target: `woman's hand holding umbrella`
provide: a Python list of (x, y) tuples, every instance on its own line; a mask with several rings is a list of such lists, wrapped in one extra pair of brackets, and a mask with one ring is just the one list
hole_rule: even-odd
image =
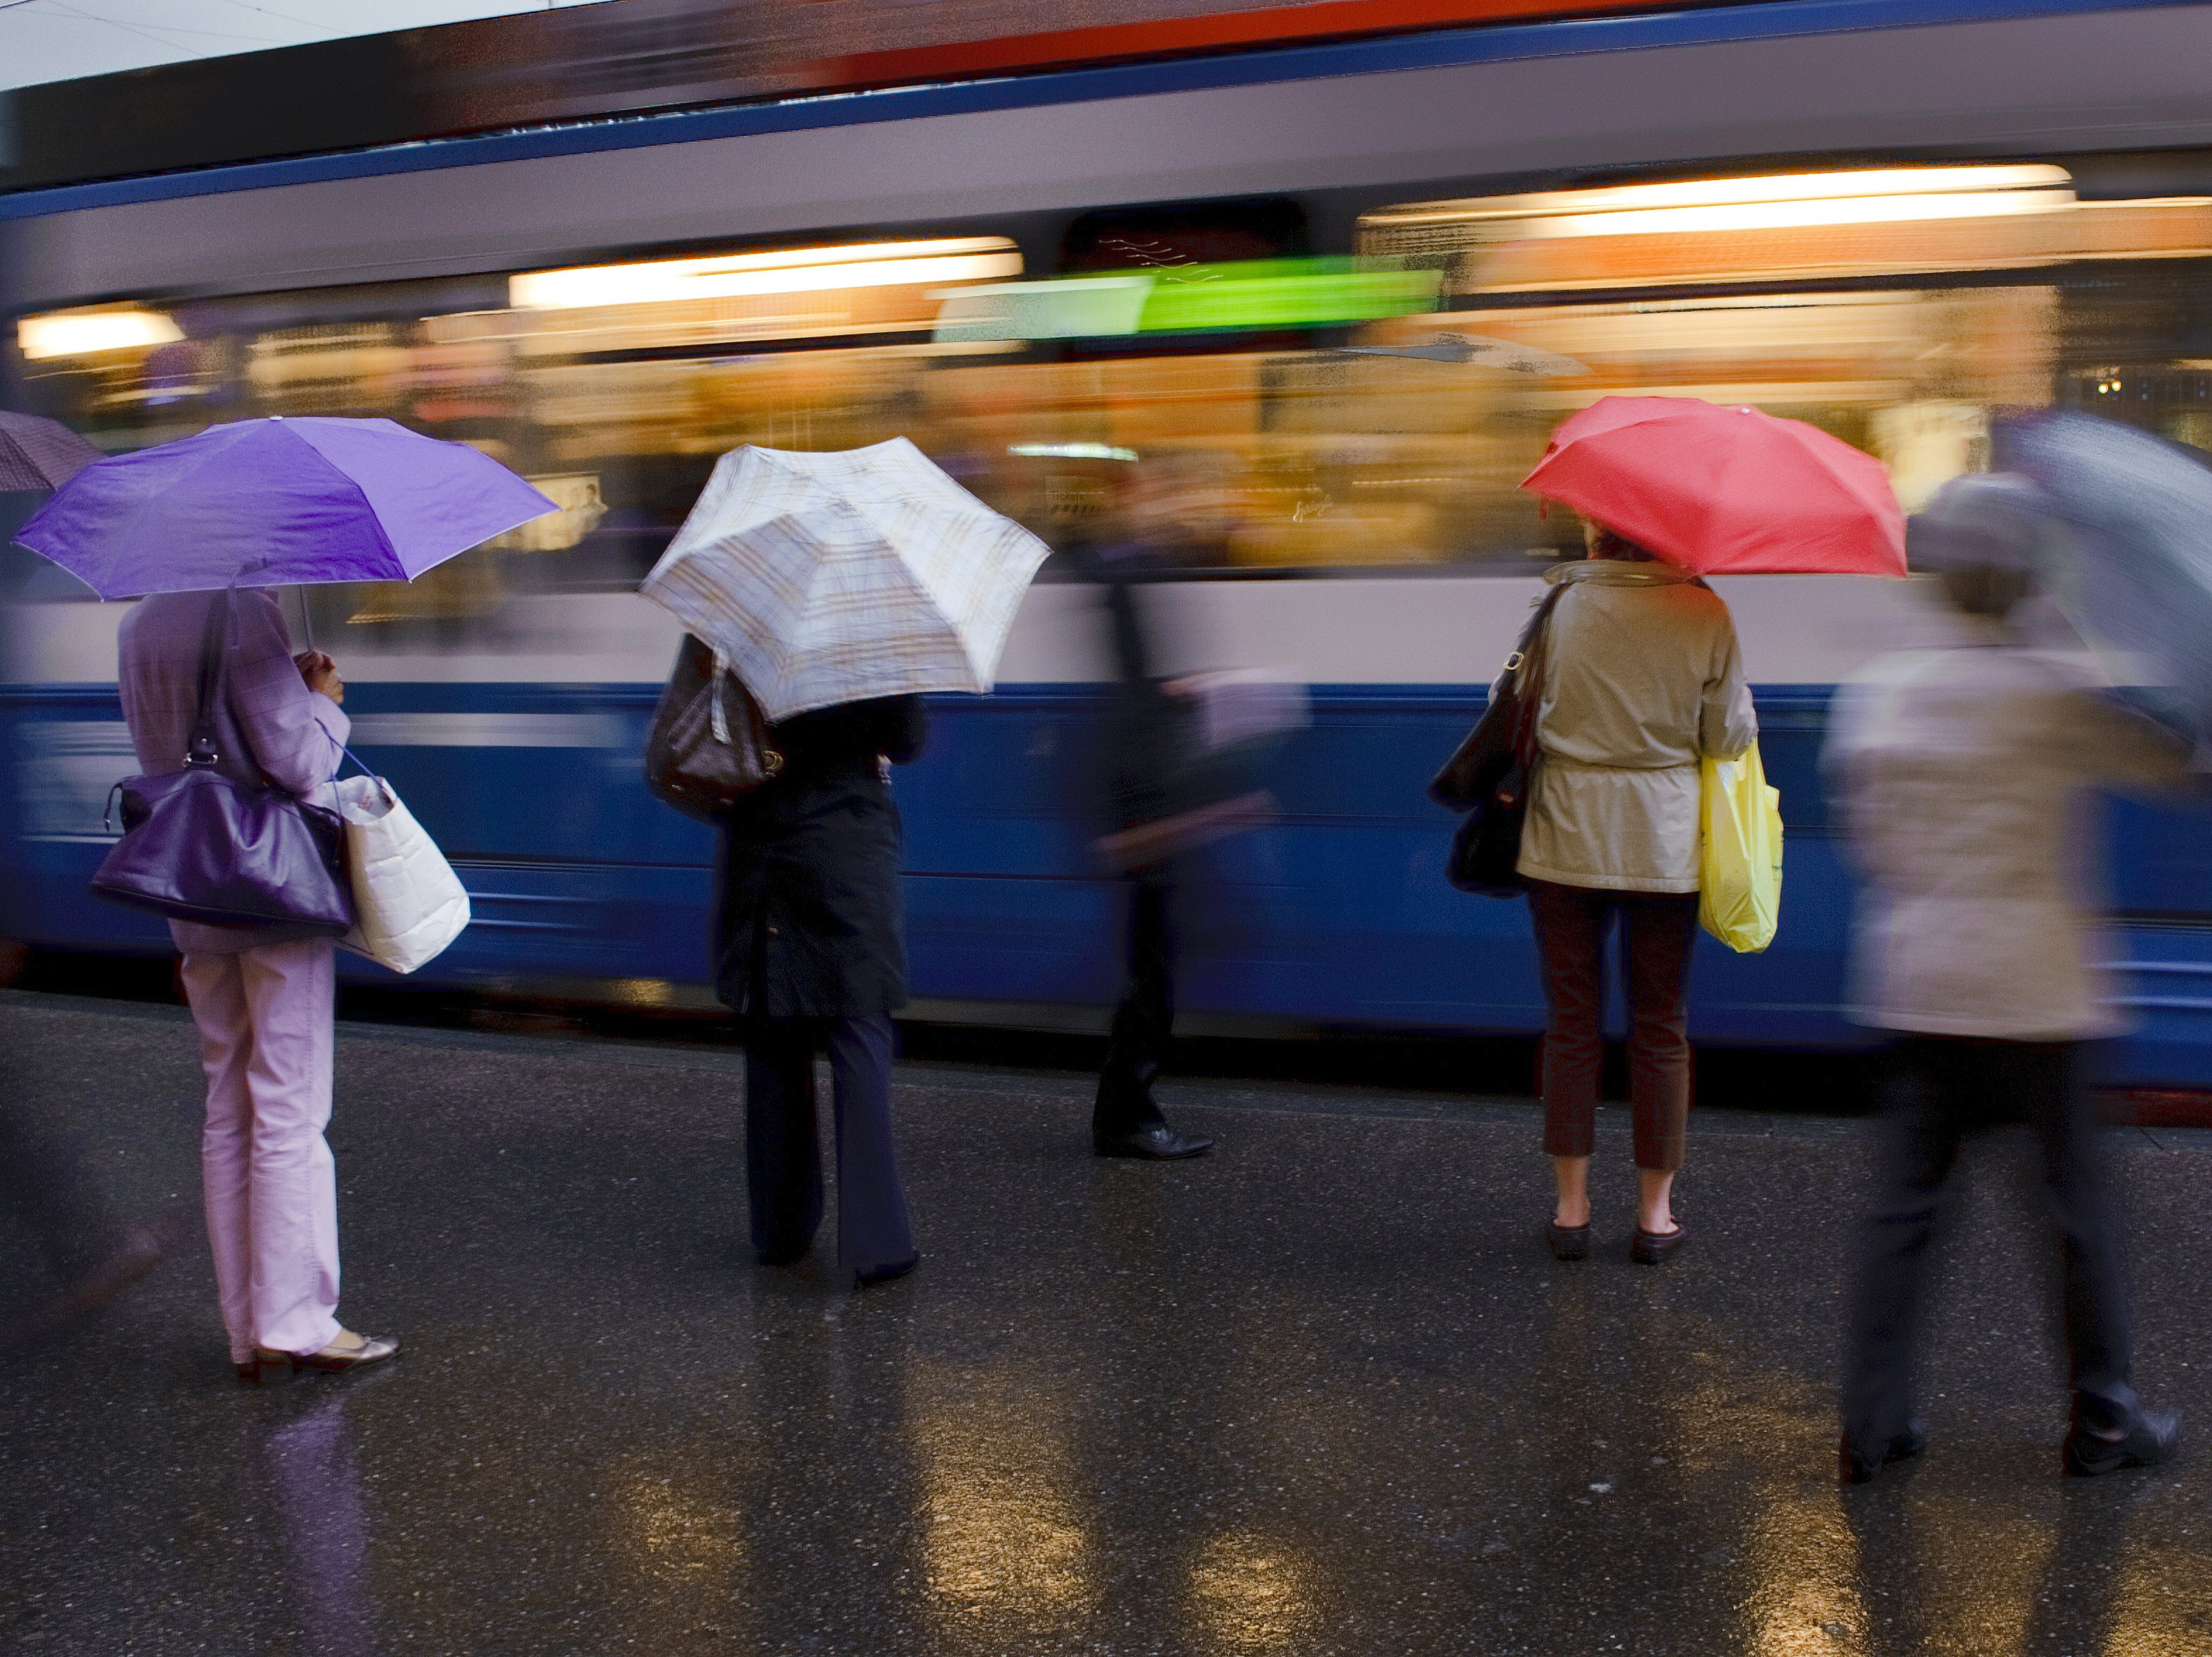
[(334, 702), (343, 704), (344, 698), (344, 683), (332, 659), (322, 651), (311, 649), (296, 654), (295, 659), (304, 682), (310, 690), (324, 695)]

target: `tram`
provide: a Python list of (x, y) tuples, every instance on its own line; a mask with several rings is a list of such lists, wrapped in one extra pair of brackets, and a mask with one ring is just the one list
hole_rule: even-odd
[[(836, 449), (906, 434), (983, 498), (1064, 548), (1097, 525), (1130, 458), (1176, 452), (1208, 479), (1201, 550), (1158, 592), (1194, 667), (1246, 667), (1306, 685), (1311, 717), (1267, 762), (1273, 821), (1195, 854), (1184, 886), (1182, 1003), (1214, 1028), (1525, 1032), (1541, 1019), (1523, 907), (1455, 894), (1441, 873), (1452, 821), (1424, 798), (1425, 782), (1474, 717), (1551, 561), (1577, 554), (1576, 532), (1515, 489), (1559, 419), (1607, 392), (1694, 395), (1811, 421), (1883, 458), (1907, 504), (1990, 458), (1994, 414), (2054, 403), (2096, 410), (2212, 448), (2212, 6), (2045, 6), (2014, 0), (1791, 0), (1717, 9), (1516, 22), (690, 109), (27, 190), (0, 197), (0, 309), (11, 313), (13, 398), (119, 452), (254, 414), (380, 415), (481, 446), (532, 477), (562, 509), (407, 586), (315, 589), (287, 600), (347, 675), (356, 743), (443, 844), (471, 890), (477, 921), (422, 981), (474, 987), (555, 984), (648, 1005), (703, 998), (713, 883), (711, 835), (653, 801), (639, 774), (643, 728), (677, 643), (672, 622), (634, 592), (720, 453), (741, 443)], [(1052, 561), (1028, 596), (992, 696), (936, 699), (930, 750), (899, 778), (917, 1016), (1079, 1023), (1115, 992), (1121, 904), (1093, 846), (1103, 644), (1095, 595)], [(1790, 836), (1781, 933), (1752, 957), (1700, 941), (1692, 1031), (1704, 1042), (1845, 1049), (1866, 1039), (1841, 1016), (1850, 884), (1816, 768), (1831, 691), (1869, 655), (1941, 628), (1909, 582), (1756, 576), (1715, 581), (1735, 614)], [(160, 929), (87, 895), (109, 785), (132, 768), (112, 682), (119, 613), (16, 553), (0, 639), (0, 935), (45, 948), (159, 951)], [(2212, 841), (2189, 810), (2113, 801), (2115, 962), (2141, 1027), (2110, 1055), (2116, 1083), (2212, 1084)]]

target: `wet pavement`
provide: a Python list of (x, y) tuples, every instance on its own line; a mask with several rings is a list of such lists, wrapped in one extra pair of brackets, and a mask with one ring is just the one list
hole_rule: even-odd
[[(1711, 1111), (1698, 1117), (1679, 1204), (1696, 1235), (1664, 1269), (1632, 1267), (1626, 1124), (1600, 1138), (1599, 1250), (1579, 1266), (1553, 1263), (1537, 1237), (1547, 1181), (1528, 1103), (1220, 1082), (1164, 1089), (1176, 1118), (1219, 1138), (1215, 1156), (1165, 1167), (1092, 1160), (1081, 1078), (933, 1064), (902, 1067), (898, 1116), (925, 1265), (912, 1279), (854, 1296), (821, 1264), (764, 1272), (744, 1257), (738, 1059), (712, 1048), (342, 1026), (337, 1119), (349, 1324), (406, 1341), (384, 1371), (259, 1392), (231, 1380), (199, 1245), (93, 1325), (0, 1367), (0, 1651), (162, 1654), (2087, 1654), (2152, 1657), (2212, 1650), (2212, 1448), (2160, 1472), (2069, 1484), (2057, 1476), (2064, 1399), (2018, 1141), (1986, 1145), (1948, 1257), (1923, 1398), (1934, 1441), (1924, 1463), (1859, 1492), (1834, 1486), (1832, 1395), (1841, 1257), (1863, 1172), (1856, 1123)], [(77, 1122), (101, 1177), (137, 1209), (195, 1189), (194, 1042), (179, 1011), (0, 992), (0, 1041), (21, 1087)], [(2212, 1132), (2125, 1131), (2123, 1165), (2136, 1223), (2139, 1384), (2211, 1434)], [(24, 1240), (0, 1218), (0, 1283), (23, 1290)]]

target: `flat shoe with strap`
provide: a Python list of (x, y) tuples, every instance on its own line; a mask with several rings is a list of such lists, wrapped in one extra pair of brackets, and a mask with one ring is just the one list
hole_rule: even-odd
[(1650, 1266), (1660, 1265), (1680, 1247), (1686, 1237), (1686, 1229), (1677, 1218), (1671, 1231), (1654, 1234), (1646, 1230), (1638, 1223), (1632, 1240), (1629, 1256), (1634, 1263)]
[(1547, 1221), (1546, 1227), (1547, 1240), (1553, 1259), (1563, 1261), (1575, 1261), (1585, 1259), (1589, 1253), (1591, 1233), (1590, 1224), (1587, 1222), (1578, 1227), (1565, 1227), (1553, 1221)]
[(236, 1365), (240, 1380), (260, 1385), (282, 1384), (301, 1370), (341, 1374), (393, 1357), (400, 1348), (396, 1338), (358, 1337), (359, 1344), (349, 1347), (334, 1344), (314, 1352), (297, 1355), (258, 1347), (251, 1363)]

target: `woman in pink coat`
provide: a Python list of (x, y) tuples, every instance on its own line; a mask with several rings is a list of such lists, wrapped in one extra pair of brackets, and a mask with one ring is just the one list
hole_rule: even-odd
[[(398, 1343), (348, 1332), (337, 1318), (339, 1283), (334, 1161), (323, 1133), (331, 1112), (334, 1013), (334, 943), (286, 926), (222, 927), (171, 921), (187, 998), (200, 1035), (208, 1093), (202, 1155), (208, 1226), (231, 1356), (242, 1381), (268, 1381), (299, 1367), (341, 1371), (392, 1357)], [(314, 651), (294, 658), (280, 606), (265, 591), (235, 592), (222, 706), (213, 712), (219, 770), (240, 780), (255, 780), (255, 770), (295, 795), (329, 791), (350, 725), (339, 706), (344, 688), (330, 658)], [(181, 770), (196, 714), (203, 636), (219, 593), (175, 593), (143, 598), (122, 622), (119, 636), (120, 695), (140, 766), (149, 775)]]

